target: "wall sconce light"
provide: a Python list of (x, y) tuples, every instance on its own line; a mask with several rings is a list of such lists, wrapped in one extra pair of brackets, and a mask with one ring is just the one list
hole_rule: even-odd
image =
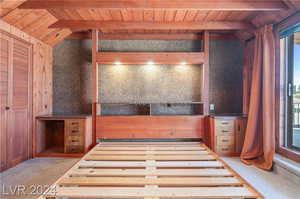
[(123, 64), (119, 61), (115, 61), (115, 65), (120, 65)]
[(184, 62), (179, 63), (182, 65), (186, 65), (187, 63), (183, 61)]

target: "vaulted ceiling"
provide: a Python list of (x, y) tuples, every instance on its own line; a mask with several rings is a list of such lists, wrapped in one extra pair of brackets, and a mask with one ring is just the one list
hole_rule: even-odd
[(0, 3), (0, 18), (6, 22), (39, 39), (51, 45), (55, 45), (74, 32), (79, 32), (86, 31), (92, 28), (97, 28), (104, 34), (128, 34), (163, 33), (167, 34), (180, 33), (195, 33), (200, 32), (205, 29), (217, 31), (231, 31), (237, 35), (240, 39), (245, 39), (251, 35), (254, 29), (263, 25), (276, 22), (299, 10), (300, 6), (300, 0), (168, 0), (116, 0), (112, 1), (106, 0), (29, 0), (2, 0)]

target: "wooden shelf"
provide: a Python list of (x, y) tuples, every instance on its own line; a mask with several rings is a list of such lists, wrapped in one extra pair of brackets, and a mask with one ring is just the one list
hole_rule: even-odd
[(156, 64), (179, 64), (183, 62), (185, 62), (189, 64), (203, 64), (204, 62), (204, 53), (202, 52), (98, 52), (96, 55), (96, 62), (99, 64), (115, 64), (115, 62), (120, 62), (123, 64), (147, 64), (147, 62), (151, 61), (155, 63)]
[(203, 103), (199, 102), (181, 102), (177, 103), (127, 103), (107, 103), (99, 104), (101, 112), (100, 113), (101, 116), (140, 116), (138, 115), (145, 116), (196, 116), (203, 115)]

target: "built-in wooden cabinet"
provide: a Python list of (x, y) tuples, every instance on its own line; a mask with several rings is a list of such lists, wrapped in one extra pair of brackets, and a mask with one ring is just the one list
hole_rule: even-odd
[(92, 117), (84, 115), (70, 115), (66, 116), (62, 115), (48, 115), (37, 117), (36, 124), (37, 128), (42, 129), (42, 130), (36, 132), (35, 138), (34, 143), (35, 141), (35, 156), (44, 157), (52, 157), (81, 156), (89, 150), (92, 145)]
[(229, 156), (237, 156), (241, 153), (244, 141), (246, 126), (247, 122), (247, 118), (243, 116), (210, 116), (209, 119), (209, 136), (208, 142), (209, 140), (209, 145), (213, 151), (220, 155)]
[(0, 85), (1, 107), (0, 111), (1, 133), (0, 139), (1, 143), (1, 170), (9, 168), (27, 159), (29, 159), (32, 153), (31, 143), (32, 133), (32, 119), (31, 121), (32, 113), (32, 84), (31, 86), (32, 78), (32, 45), (22, 40), (20, 40), (9, 34), (0, 31), (0, 74), (1, 78)]

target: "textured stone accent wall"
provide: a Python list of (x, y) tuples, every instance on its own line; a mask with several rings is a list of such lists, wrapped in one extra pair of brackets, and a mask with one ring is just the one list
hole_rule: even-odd
[(103, 103), (145, 103), (190, 102), (194, 101), (196, 102), (201, 100), (201, 81), (202, 67), (195, 65), (188, 65), (184, 66), (176, 65), (99, 65), (99, 85), (100, 101)]
[[(185, 70), (179, 67), (171, 67), (167, 65), (156, 66), (153, 68), (141, 65), (129, 66), (101, 65), (99, 70), (100, 84), (100, 98), (101, 102), (109, 103), (124, 102), (142, 102), (146, 103), (155, 102), (168, 102), (199, 101), (200, 97), (201, 67), (197, 66), (186, 66)], [(91, 68), (91, 40), (67, 40), (57, 45), (54, 49), (54, 112), (58, 112), (63, 111), (67, 113), (77, 112), (86, 113), (91, 113), (91, 82), (90, 78)], [(242, 113), (242, 65), (243, 49), (241, 43), (236, 40), (212, 40), (210, 43), (210, 103), (214, 103), (216, 108), (215, 113)], [(106, 40), (98, 42), (100, 49), (104, 51), (165, 51), (173, 52), (187, 51), (185, 52), (200, 51), (200, 41), (161, 41), (125, 40), (121, 41), (113, 40)]]
[(72, 40), (66, 40), (55, 46), (53, 50), (53, 57), (54, 55), (53, 64), (53, 113), (77, 113), (81, 112), (81, 94), (80, 90), (81, 84), (81, 65), (82, 57), (80, 51), (80, 41)]
[(242, 78), (243, 56), (243, 47), (239, 40), (212, 40), (210, 43), (210, 103), (215, 105), (216, 113), (242, 113)]

